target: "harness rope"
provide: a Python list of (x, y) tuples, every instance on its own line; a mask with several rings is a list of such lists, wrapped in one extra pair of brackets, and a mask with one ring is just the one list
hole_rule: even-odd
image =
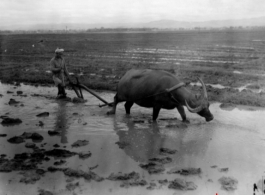
[[(171, 92), (185, 85), (186, 84), (182, 82), (168, 89), (165, 89), (165, 91), (155, 94), (142, 98), (141, 99), (144, 99), (158, 95), (166, 93), (170, 93), (170, 94), (173, 98), (173, 94), (172, 96)], [(139, 100), (140, 100), (140, 99), (136, 99)]]
[(166, 89), (166, 91), (170, 93), (170, 96), (172, 100), (178, 104), (180, 104), (179, 101), (176, 100), (174, 96), (173, 96), (171, 92), (174, 90), (179, 88), (185, 85), (186, 84), (182, 82), (180, 83), (177, 85), (176, 85), (169, 89)]

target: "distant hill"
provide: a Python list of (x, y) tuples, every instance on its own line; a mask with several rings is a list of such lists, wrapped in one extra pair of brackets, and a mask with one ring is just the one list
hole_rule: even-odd
[(261, 17), (257, 18), (246, 19), (230, 20), (213, 20), (202, 22), (184, 22), (172, 20), (163, 20), (150, 22), (145, 24), (145, 27), (152, 28), (185, 28), (204, 27), (211, 27), (215, 28), (218, 27), (218, 28), (222, 27), (239, 26), (245, 27), (248, 26), (265, 26), (265, 17)]
[(249, 26), (265, 26), (265, 16), (263, 17), (253, 18), (249, 19), (227, 20), (212, 20), (201, 22), (191, 22), (171, 20), (164, 20), (154, 21), (146, 23), (97, 23), (93, 24), (75, 23), (67, 23), (51, 24), (47, 24), (25, 25), (27, 24), (4, 26), (0, 27), (0, 30), (55, 30), (59, 30), (66, 29), (66, 25), (68, 30), (70, 29), (74, 29), (78, 30), (82, 29), (105, 28), (186, 28), (203, 27), (207, 27), (207, 28), (211, 27), (215, 28), (235, 26), (240, 26), (244, 27)]

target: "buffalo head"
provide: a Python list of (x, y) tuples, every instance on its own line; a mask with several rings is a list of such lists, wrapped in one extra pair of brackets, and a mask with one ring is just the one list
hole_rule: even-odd
[(202, 84), (203, 92), (201, 98), (200, 97), (197, 101), (199, 102), (199, 106), (195, 107), (196, 108), (191, 108), (185, 99), (185, 102), (186, 106), (189, 111), (193, 113), (196, 113), (205, 118), (207, 122), (211, 121), (214, 118), (209, 109), (209, 105), (210, 105), (208, 100), (208, 96), (207, 92), (206, 87), (203, 81), (199, 78), (200, 83)]

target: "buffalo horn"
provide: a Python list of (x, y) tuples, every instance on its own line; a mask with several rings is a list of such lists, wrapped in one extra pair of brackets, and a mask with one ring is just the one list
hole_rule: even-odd
[(205, 84), (204, 83), (199, 77), (198, 79), (202, 85), (203, 90), (204, 98), (208, 100), (208, 96)]
[(202, 104), (196, 108), (194, 108), (194, 109), (189, 106), (186, 100), (185, 101), (186, 106), (191, 113), (196, 113), (200, 112), (203, 108)]

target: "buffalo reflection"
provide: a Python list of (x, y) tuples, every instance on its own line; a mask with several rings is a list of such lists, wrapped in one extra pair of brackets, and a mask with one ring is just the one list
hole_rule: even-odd
[(165, 138), (162, 138), (159, 132), (159, 129), (157, 124), (155, 123), (151, 124), (148, 128), (138, 128), (136, 127), (134, 122), (133, 121), (129, 121), (126, 123), (129, 131), (125, 131), (123, 130), (117, 131), (117, 135), (119, 136), (119, 141), (123, 143), (128, 143), (128, 144), (124, 149), (125, 153), (133, 159), (138, 162), (144, 162), (148, 161), (148, 159), (152, 158), (158, 155), (159, 153), (160, 148), (164, 145)]
[(114, 129), (119, 137), (119, 143), (125, 143), (125, 147), (123, 149), (127, 155), (137, 162), (148, 162), (149, 159), (157, 157), (162, 157), (160, 150), (162, 148), (166, 148), (178, 151), (174, 155), (170, 155), (174, 162), (181, 163), (185, 162), (184, 158), (188, 156), (193, 157), (197, 157), (202, 158), (206, 152), (213, 133), (213, 131), (209, 128), (210, 126), (199, 125), (197, 124), (181, 125), (182, 121), (177, 121), (175, 126), (168, 125), (169, 121), (160, 121), (157, 123), (149, 123), (145, 121), (142, 123), (134, 122), (133, 118), (124, 118), (122, 122), (114, 122)]

